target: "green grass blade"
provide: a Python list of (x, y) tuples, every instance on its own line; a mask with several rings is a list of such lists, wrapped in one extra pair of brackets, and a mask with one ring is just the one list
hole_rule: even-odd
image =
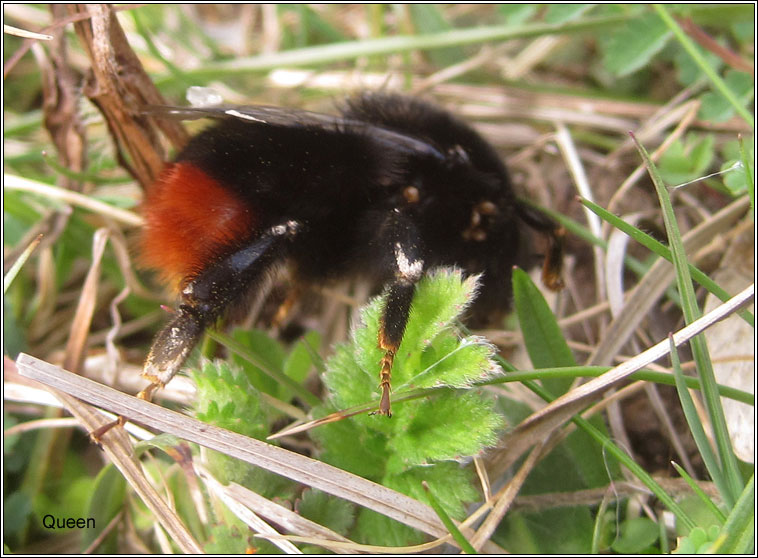
[(673, 335), (670, 335), (671, 356), (672, 366), (676, 380), (676, 385), (683, 412), (691, 432), (707, 470), (719, 490), (722, 494), (729, 490), (716, 456), (712, 450), (710, 443), (702, 425), (693, 401), (685, 385), (678, 355), (678, 351), (673, 340)]
[(694, 44), (669, 13), (666, 7), (660, 4), (657, 4), (653, 6), (659, 16), (670, 29), (682, 46), (712, 83), (714, 89), (724, 96), (727, 100), (734, 108), (737, 113), (752, 127), (754, 127), (754, 118), (738, 99), (724, 81), (701, 54)]
[(726, 517), (710, 498), (700, 487), (694, 479), (678, 464), (672, 461), (672, 465), (700, 499), (706, 507), (710, 509), (714, 516), (720, 518), (722, 522), (726, 521)]
[(439, 518), (453, 538), (460, 546), (463, 551), (468, 554), (477, 554), (477, 552), (471, 544), (460, 531), (436, 498), (425, 481), (423, 481), (422, 485), (429, 499), (429, 503)]
[(744, 554), (749, 555), (754, 553), (755, 535), (754, 523), (755, 507), (754, 477), (752, 475), (728, 517), (722, 531), (727, 535), (714, 546), (713, 552), (719, 554)]
[[(202, 78), (216, 77), (227, 74), (245, 73), (255, 71), (266, 71), (283, 67), (315, 66), (367, 56), (381, 56), (419, 50), (425, 50), (474, 44), (492, 41), (502, 41), (518, 38), (534, 37), (555, 34), (575, 33), (595, 29), (601, 29), (606, 33), (610, 27), (625, 22), (635, 14), (624, 14), (611, 16), (593, 17), (557, 24), (536, 23), (517, 26), (505, 25), (473, 27), (423, 35), (404, 35), (365, 40), (348, 41), (288, 50), (251, 57), (208, 64), (184, 72), (185, 77)], [(159, 87), (166, 78), (157, 81)]]
[(40, 234), (32, 241), (13, 264), (5, 275), (4, 278), (3, 292), (6, 293), (18, 273), (36, 248), (40, 243), (44, 235)]
[[(699, 335), (692, 338), (690, 342), (697, 370), (703, 386), (703, 395), (713, 430), (719, 457), (722, 474), (724, 475), (728, 489), (721, 494), (730, 509), (733, 506), (743, 487), (728, 431), (716, 384), (715, 377), (704, 336)], [(686, 323), (691, 323), (701, 316), (689, 271), (689, 267), (668, 191), (657, 169), (643, 146), (632, 136), (633, 140), (649, 172), (655, 186), (661, 206), (668, 238), (674, 260), (678, 287), (682, 301), (682, 307)]]
[[(519, 202), (523, 203), (547, 215), (564, 227), (569, 234), (587, 242), (589, 244), (600, 247), (606, 252), (609, 244), (603, 239), (597, 237), (587, 228), (565, 215), (551, 209), (542, 207), (527, 199), (519, 198)], [(631, 256), (626, 255), (624, 259), (625, 265), (638, 276), (642, 276), (648, 271), (648, 267), (642, 262)], [(666, 293), (668, 298), (678, 306), (680, 306), (680, 302), (678, 294), (674, 289), (670, 288)]]
[[(653, 252), (673, 263), (673, 257), (670, 249), (644, 232), (591, 201), (581, 198), (580, 202), (610, 224), (623, 232)], [(692, 264), (688, 264), (693, 279), (723, 302), (728, 300), (732, 296)], [(745, 309), (737, 313), (750, 325), (754, 328), (754, 315)]]
[[(513, 371), (504, 376), (500, 376), (476, 383), (476, 385), (489, 385), (538, 379), (562, 377), (572, 379), (598, 377), (612, 368), (607, 366), (576, 366), (574, 367), (547, 368), (524, 371)], [(630, 374), (629, 379), (633, 381), (647, 381), (665, 385), (676, 386), (676, 378), (671, 374), (646, 370), (641, 370)], [(750, 405), (754, 405), (754, 394), (721, 384), (716, 384), (720, 395)], [(702, 386), (699, 379), (694, 377), (682, 376), (687, 388), (701, 390)]]
[[(571, 420), (581, 429), (602, 445), (606, 452), (614, 457), (621, 464), (629, 470), (675, 515), (685, 529), (691, 530), (697, 525), (688, 515), (649, 474), (607, 436), (582, 417), (575, 415)], [(553, 398), (540, 386), (536, 382), (528, 381), (523, 384), (549, 403)], [(512, 368), (505, 360), (498, 356), (496, 359), (506, 370)]]

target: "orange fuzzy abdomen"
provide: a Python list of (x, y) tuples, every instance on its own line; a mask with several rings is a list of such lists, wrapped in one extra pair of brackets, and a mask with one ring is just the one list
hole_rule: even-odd
[(167, 165), (159, 177), (147, 192), (142, 211), (146, 222), (140, 245), (140, 262), (146, 267), (157, 270), (165, 280), (177, 287), (251, 237), (256, 220), (250, 205), (232, 190), (226, 187), (189, 162), (180, 162)]

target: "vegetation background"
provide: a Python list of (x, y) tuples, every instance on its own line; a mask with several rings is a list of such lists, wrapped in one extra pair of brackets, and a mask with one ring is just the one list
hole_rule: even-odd
[[(4, 4), (4, 154), (4, 550), (25, 553), (214, 551), (219, 552), (438, 552), (443, 544), (469, 551), (532, 553), (753, 552), (754, 330), (749, 287), (754, 281), (754, 5), (507, 4), (503, 5), (60, 5)], [(377, 379), (352, 374), (362, 360), (373, 363), (377, 304), (365, 286), (353, 284), (315, 291), (276, 328), (270, 319), (286, 295), (286, 281), (277, 282), (240, 328), (208, 336), (190, 378), (178, 378), (158, 397), (163, 406), (190, 410), (197, 419), (261, 440), (287, 427), (276, 440), (255, 446), (256, 459), (231, 443), (224, 453), (199, 448), (177, 420), (135, 447), (103, 439), (103, 451), (89, 441), (79, 403), (63, 400), (71, 416), (52, 405), (37, 385), (19, 376), (15, 360), (21, 351), (131, 394), (137, 392), (140, 364), (172, 298), (133, 264), (132, 246), (143, 188), (187, 135), (181, 125), (148, 123), (133, 109), (143, 102), (185, 104), (187, 95), (210, 96), (209, 88), (229, 103), (279, 105), (328, 112), (348, 93), (365, 89), (398, 90), (432, 99), (475, 125), (503, 154), (519, 192), (561, 221), (568, 231), (564, 290), (557, 297), (541, 294), (525, 273), (514, 274), (515, 312), (500, 328), (469, 333), (457, 318), (474, 285), (451, 273), (433, 274), (416, 295), (427, 303), (409, 326), (408, 352), (417, 355), (397, 371), (408, 387), (396, 386), (397, 418), (366, 417)], [(738, 315), (706, 329), (707, 342), (681, 329), (699, 319), (704, 310)], [(44, 516), (97, 518), (97, 529), (47, 529)], [(337, 411), (364, 413), (325, 426), (307, 422)], [(645, 351), (672, 333), (679, 351), (667, 346), (653, 358)], [(310, 456), (325, 464), (322, 469), (298, 456)], [(741, 303), (721, 304), (742, 292)]]

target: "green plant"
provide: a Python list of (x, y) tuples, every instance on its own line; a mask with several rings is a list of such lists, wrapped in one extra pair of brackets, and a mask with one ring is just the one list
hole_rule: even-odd
[[(202, 369), (193, 371), (193, 378), (197, 387), (194, 408), (195, 416), (201, 420), (256, 439), (264, 439), (270, 432), (271, 410), (261, 402), (260, 393), (252, 384), (242, 369), (227, 362), (203, 362)], [(225, 484), (236, 482), (267, 496), (281, 495), (288, 482), (280, 477), (214, 451), (208, 449), (205, 460), (211, 471), (219, 481)]]
[[(312, 433), (322, 447), (321, 458), (330, 463), (422, 500), (427, 500), (421, 482), (426, 481), (436, 498), (450, 515), (460, 519), (464, 511), (463, 503), (476, 498), (471, 471), (463, 467), (461, 461), (494, 443), (504, 419), (494, 410), (494, 399), (472, 385), (473, 381), (485, 379), (500, 372), (492, 359), (494, 348), (483, 339), (471, 336), (460, 338), (453, 323), (475, 296), (476, 278), (462, 279), (460, 271), (438, 271), (420, 281), (414, 299), (409, 322), (393, 368), (393, 383), (397, 401), (407, 389), (445, 386), (450, 388), (430, 397), (397, 403), (396, 412), (390, 420), (375, 416), (358, 416), (318, 428)], [(329, 392), (329, 404), (316, 411), (319, 415), (364, 404), (377, 397), (377, 367), (382, 355), (376, 342), (383, 297), (371, 302), (361, 313), (361, 323), (353, 332), (351, 342), (337, 347), (323, 378)], [(417, 539), (407, 527), (363, 509), (357, 519), (360, 539), (375, 544), (404, 544)]]

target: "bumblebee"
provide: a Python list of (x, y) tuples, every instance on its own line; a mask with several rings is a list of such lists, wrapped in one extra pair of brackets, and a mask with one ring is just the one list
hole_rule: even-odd
[(207, 327), (231, 309), (244, 304), (272, 269), (286, 264), (296, 281), (309, 284), (362, 276), (386, 287), (387, 295), (377, 342), (385, 354), (377, 366), (381, 396), (378, 413), (391, 417), (390, 391), (393, 360), (404, 334), (416, 283), (428, 269), (440, 266), (457, 266), (469, 274), (483, 273), (480, 292), (471, 309), (471, 319), (482, 324), (507, 312), (511, 301), (511, 272), (514, 265), (529, 268), (533, 259), (529, 244), (529, 228), (544, 234), (548, 241), (542, 280), (551, 288), (559, 288), (563, 229), (516, 198), (505, 166), (495, 151), (472, 127), (435, 105), (414, 98), (391, 94), (364, 93), (347, 101), (337, 116), (266, 106), (237, 106), (202, 108), (154, 108), (152, 113), (186, 119), (209, 118), (216, 122), (193, 138), (147, 191), (143, 207), (146, 224), (140, 243), (141, 261), (179, 289), (179, 305), (171, 320), (156, 336), (142, 373), (152, 384), (141, 394), (147, 397), (176, 374)]

